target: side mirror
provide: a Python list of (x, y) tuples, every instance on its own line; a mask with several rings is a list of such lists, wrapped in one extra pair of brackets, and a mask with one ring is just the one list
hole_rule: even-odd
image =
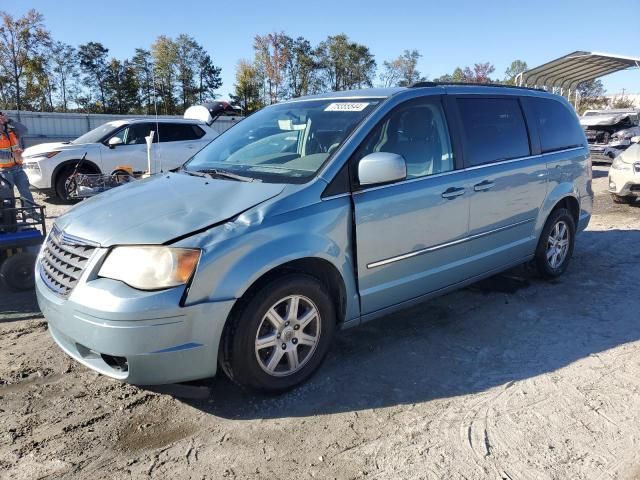
[(384, 152), (376, 152), (365, 156), (360, 161), (358, 167), (358, 180), (361, 186), (383, 184), (405, 179), (407, 174), (405, 159), (400, 155), (394, 153)]
[(118, 145), (122, 145), (123, 144), (123, 140), (119, 137), (115, 136), (113, 137), (112, 137), (108, 140), (108, 144), (109, 148), (114, 148)]
[(640, 144), (640, 136), (633, 136), (635, 137), (631, 137), (630, 141), (631, 143)]

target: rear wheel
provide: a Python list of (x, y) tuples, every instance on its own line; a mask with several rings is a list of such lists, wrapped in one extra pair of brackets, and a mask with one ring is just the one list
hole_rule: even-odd
[(336, 322), (335, 309), (325, 286), (314, 277), (300, 274), (288, 274), (265, 287), (249, 298), (230, 319), (223, 336), (221, 362), (226, 373), (232, 380), (242, 386), (258, 390), (276, 392), (290, 389), (310, 377), (320, 365), (329, 348)]
[(114, 170), (111, 174), (113, 178), (113, 181), (118, 185), (127, 183), (131, 182), (134, 178), (132, 174), (126, 170), (118, 169)]
[(636, 198), (637, 197), (631, 196), (620, 196), (615, 194), (611, 194), (612, 201), (617, 204), (630, 204), (634, 202)]
[(28, 290), (34, 287), (34, 270), (36, 257), (30, 253), (21, 252), (8, 257), (0, 266), (0, 277), (8, 287), (14, 290)]
[(575, 222), (570, 212), (564, 208), (560, 208), (553, 211), (549, 217), (544, 227), (536, 249), (535, 262), (538, 271), (544, 278), (554, 278), (560, 276), (567, 268), (573, 252), (575, 236)]

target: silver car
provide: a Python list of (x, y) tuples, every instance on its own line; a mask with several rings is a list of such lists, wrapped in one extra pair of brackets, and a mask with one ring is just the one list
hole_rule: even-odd
[(531, 260), (544, 278), (562, 275), (569, 263), (576, 235), (588, 225), (592, 204), (591, 171), (587, 141), (574, 111), (565, 99), (537, 90), (491, 86), (449, 86), (422, 82), (410, 88), (358, 90), (301, 98), (264, 108), (225, 132), (176, 171), (114, 189), (76, 206), (57, 220), (42, 249), (36, 269), (38, 299), (54, 341), (77, 361), (110, 377), (137, 384), (171, 383), (214, 376), (219, 365), (230, 378), (246, 387), (274, 391), (290, 388), (308, 378), (322, 363), (337, 329), (352, 327)]

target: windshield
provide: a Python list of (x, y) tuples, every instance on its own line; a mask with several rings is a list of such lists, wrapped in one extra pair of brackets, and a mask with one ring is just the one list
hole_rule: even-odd
[(303, 101), (280, 104), (263, 109), (244, 120), (217, 138), (185, 164), (185, 170), (203, 172), (219, 170), (229, 171), (242, 176), (275, 183), (302, 183), (312, 177), (359, 123), (368, 114), (379, 104), (381, 99), (365, 99), (335, 100), (330, 99)]
[(71, 143), (76, 144), (82, 144), (97, 143), (103, 140), (107, 136), (114, 132), (125, 124), (121, 122), (108, 122), (84, 134), (71, 142)]

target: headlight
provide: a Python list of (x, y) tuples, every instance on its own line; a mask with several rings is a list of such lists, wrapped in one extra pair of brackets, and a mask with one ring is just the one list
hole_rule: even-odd
[(52, 151), (50, 152), (33, 154), (29, 155), (23, 155), (24, 160), (25, 159), (34, 158), (38, 157), (51, 158), (61, 152), (59, 151)]
[(190, 279), (194, 272), (200, 257), (200, 250), (179, 248), (173, 248), (162, 246), (123, 246), (114, 248), (108, 255), (99, 272), (98, 276), (121, 281), (136, 289), (145, 290), (155, 290), (168, 288), (184, 284)]
[(612, 162), (611, 168), (618, 170), (631, 170), (632, 166), (632, 165), (625, 162), (618, 157), (618, 158), (614, 159), (613, 164)]

